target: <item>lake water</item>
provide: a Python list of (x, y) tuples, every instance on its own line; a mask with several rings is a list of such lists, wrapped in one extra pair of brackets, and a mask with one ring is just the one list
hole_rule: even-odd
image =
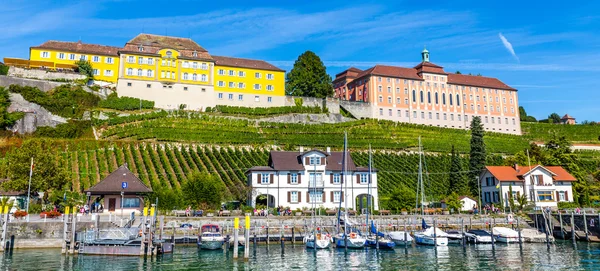
[(283, 254), (280, 245), (259, 245), (256, 249), (250, 248), (250, 259), (244, 263), (242, 249), (240, 254), (241, 258), (235, 261), (231, 252), (226, 254), (222, 251), (198, 251), (195, 246), (177, 246), (174, 254), (145, 259), (141, 257), (115, 257), (82, 255), (76, 256), (63, 256), (57, 249), (33, 250), (17, 250), (11, 255), (0, 255), (1, 263), (0, 270), (209, 270), (213, 271), (222, 270), (397, 270), (570, 270), (600, 270), (600, 244), (577, 243), (577, 249), (573, 247), (572, 242), (558, 241), (548, 250), (545, 244), (523, 244), (523, 251), (520, 250), (518, 244), (506, 245), (498, 244), (493, 251), (491, 245), (469, 245), (465, 250), (460, 246), (438, 247), (410, 247), (405, 251), (404, 247), (391, 251), (375, 251), (374, 249), (345, 252), (341, 249), (320, 250), (315, 254), (298, 243), (295, 247), (287, 243)]

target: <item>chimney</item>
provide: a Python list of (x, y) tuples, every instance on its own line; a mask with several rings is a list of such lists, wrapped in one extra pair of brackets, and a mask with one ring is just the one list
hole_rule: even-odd
[(519, 167), (517, 163), (516, 162), (513, 166), (513, 167), (515, 170), (515, 171), (519, 172)]
[(331, 151), (330, 147), (327, 147), (326, 150), (327, 154), (330, 154), (331, 152)]
[(304, 152), (304, 148), (305, 147), (301, 146), (299, 148), (300, 153), (303, 153)]

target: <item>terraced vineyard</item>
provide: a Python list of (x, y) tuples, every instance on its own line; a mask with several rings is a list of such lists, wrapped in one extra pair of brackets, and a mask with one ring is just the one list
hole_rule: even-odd
[[(448, 153), (453, 145), (461, 152), (465, 153), (469, 151), (470, 132), (464, 130), (439, 128), (420, 125), (371, 120), (360, 120), (336, 124), (317, 124), (307, 125), (303, 124), (254, 122), (248, 120), (219, 117), (196, 113), (182, 116), (170, 116), (144, 120), (118, 125), (105, 125), (101, 136), (106, 139), (153, 140), (165, 142), (181, 142), (213, 144), (254, 145), (270, 146), (268, 145), (288, 146), (341, 147), (344, 131), (348, 131), (349, 143), (352, 148), (365, 149), (370, 144), (376, 149), (399, 150), (414, 149), (418, 144), (418, 137), (421, 135), (424, 149), (428, 151)], [(495, 133), (488, 133), (485, 138), (488, 151), (492, 153), (513, 154), (527, 147), (529, 143), (524, 137)]]
[(564, 136), (573, 143), (585, 143), (600, 144), (600, 125), (564, 125), (540, 123), (532, 123), (522, 122), (521, 124), (523, 136), (533, 141), (545, 141), (555, 135), (560, 136)]

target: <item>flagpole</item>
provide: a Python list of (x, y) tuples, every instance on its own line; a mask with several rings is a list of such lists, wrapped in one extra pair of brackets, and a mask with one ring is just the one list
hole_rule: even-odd
[(27, 214), (27, 222), (29, 222), (29, 209), (31, 184), (32, 177), (33, 165), (33, 156), (31, 159), (30, 172), (29, 176), (28, 191), (26, 206), (27, 206), (26, 210)]

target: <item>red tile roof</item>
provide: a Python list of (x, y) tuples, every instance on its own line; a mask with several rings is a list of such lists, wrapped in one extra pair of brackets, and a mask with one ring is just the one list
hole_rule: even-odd
[(248, 59), (240, 58), (229, 57), (219, 56), (211, 56), (215, 61), (215, 65), (224, 66), (234, 67), (247, 68), (265, 70), (278, 71), (285, 72), (285, 70), (279, 68), (265, 61), (259, 60)]
[(450, 84), (471, 86), (489, 88), (509, 90), (517, 90), (507, 85), (498, 79), (489, 77), (480, 76), (476, 76), (450, 73), (448, 76), (448, 83)]
[(373, 67), (362, 72), (357, 75), (357, 78), (360, 78), (366, 75), (377, 75), (402, 78), (417, 80), (423, 80), (417, 73), (416, 69), (393, 66), (381, 65), (377, 65)]
[(447, 74), (443, 69), (443, 67), (437, 65), (430, 62), (422, 62), (413, 68), (416, 69), (418, 73), (424, 72), (428, 73), (445, 74), (443, 75)]
[(562, 120), (569, 119), (576, 119), (572, 117), (571, 116), (567, 114), (565, 115), (561, 118)]
[[(123, 191), (127, 194), (131, 194), (148, 193), (152, 192), (152, 189), (148, 187), (133, 173), (127, 168), (127, 164), (124, 164), (101, 181), (84, 192), (90, 192), (94, 195), (115, 194), (120, 194), (121, 191)], [(122, 182), (127, 182), (127, 188), (122, 189)]]
[[(121, 53), (146, 54), (156, 54), (163, 49), (172, 49), (178, 51), (180, 54), (179, 58), (183, 59), (212, 61), (212, 58), (208, 51), (199, 45), (194, 41), (188, 38), (175, 37), (150, 34), (146, 34), (142, 33), (127, 42)], [(143, 51), (139, 51), (139, 47), (143, 47)]]
[(565, 169), (560, 166), (546, 166), (534, 165), (532, 166), (518, 166), (516, 171), (514, 167), (508, 166), (486, 166), (486, 168), (494, 177), (500, 181), (523, 181), (523, 175), (528, 173), (532, 170), (538, 167), (542, 167), (551, 173), (554, 181), (576, 181), (576, 178), (569, 174)]
[(88, 44), (80, 42), (67, 42), (50, 40), (50, 41), (45, 42), (38, 46), (30, 47), (33, 49), (48, 49), (69, 52), (92, 54), (102, 55), (117, 56), (118, 52), (122, 48), (118, 47), (93, 44)]

